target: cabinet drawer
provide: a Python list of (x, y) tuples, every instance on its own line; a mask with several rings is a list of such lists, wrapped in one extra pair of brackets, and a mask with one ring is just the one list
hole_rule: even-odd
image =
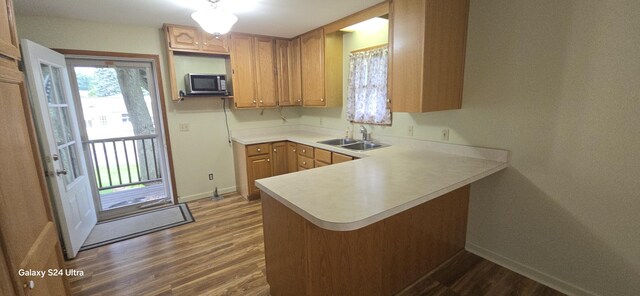
[(298, 159), (298, 166), (303, 168), (308, 169), (314, 168), (314, 160), (311, 158), (310, 158), (303, 156), (299, 156)]
[(334, 164), (348, 161), (353, 160), (353, 157), (337, 153), (333, 153), (332, 158), (332, 163)]
[(315, 160), (315, 167), (317, 168), (329, 165), (328, 163), (320, 162), (322, 161)]
[(304, 156), (311, 158), (315, 157), (314, 156), (314, 149), (313, 147), (300, 144), (297, 144), (297, 150), (299, 155)]
[(331, 153), (332, 152), (325, 150), (316, 148), (314, 152), (315, 157), (313, 158), (318, 161), (323, 162), (326, 164), (331, 164), (331, 158), (332, 160)]
[(253, 156), (257, 155), (268, 154), (270, 151), (270, 146), (269, 142), (264, 144), (260, 144), (252, 145), (247, 146), (247, 156)]

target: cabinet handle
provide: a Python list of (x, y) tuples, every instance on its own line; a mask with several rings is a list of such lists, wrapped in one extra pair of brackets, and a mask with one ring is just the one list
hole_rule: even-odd
[(200, 42), (195, 42), (196, 45), (200, 44), (198, 43)]
[(275, 149), (273, 149), (273, 152), (277, 152), (277, 150)]
[(306, 165), (306, 161), (303, 161), (303, 165)]
[(254, 104), (256, 104), (256, 100), (254, 98), (253, 103)]
[(257, 148), (257, 152), (261, 152), (261, 148)]
[(266, 159), (267, 162), (270, 162), (270, 159)]
[(321, 98), (320, 101), (323, 102), (324, 102), (324, 98)]
[(294, 152), (296, 152), (296, 149), (291, 150)]
[(304, 149), (303, 148), (302, 153), (306, 153), (306, 150)]

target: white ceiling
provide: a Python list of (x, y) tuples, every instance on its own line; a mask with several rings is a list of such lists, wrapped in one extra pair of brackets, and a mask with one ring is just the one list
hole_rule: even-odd
[[(163, 23), (181, 24), (194, 26), (198, 25), (189, 17), (197, 8), (206, 5), (206, 0), (14, 0), (14, 7), (17, 15), (51, 16), (110, 23), (127, 24), (151, 26), (160, 28)], [(239, 19), (231, 31), (282, 37), (293, 37), (351, 14), (384, 1), (385, 0), (222, 0), (224, 5), (238, 16)]]

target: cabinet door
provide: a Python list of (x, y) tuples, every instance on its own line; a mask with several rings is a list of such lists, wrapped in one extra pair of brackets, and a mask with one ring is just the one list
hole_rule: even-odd
[(198, 32), (197, 28), (189, 27), (178, 26), (170, 25), (172, 26), (167, 26), (168, 30), (169, 46), (171, 49), (175, 49), (180, 50), (182, 49), (198, 51), (200, 48), (199, 32)]
[[(51, 211), (43, 167), (39, 154), (26, 91), (23, 82), (23, 74), (15, 66), (7, 67), (4, 58), (0, 57), (0, 118), (3, 124), (0, 124), (0, 164), (0, 186), (1, 190), (0, 223), (0, 256), (7, 261), (0, 263), (0, 271), (8, 270), (7, 275), (13, 275), (13, 278), (1, 276), (0, 289), (3, 295), (13, 295), (13, 291), (8, 291), (8, 280), (13, 280), (15, 291), (22, 290), (23, 284), (34, 281), (34, 288), (24, 292), (36, 295), (66, 295), (68, 291), (65, 277), (36, 277), (18, 276), (18, 269), (46, 270), (51, 268), (57, 269), (64, 268), (58, 236)], [(4, 24), (7, 20), (0, 14), (0, 22)]]
[(0, 54), (8, 57), (12, 59), (18, 59), (19, 55), (20, 55), (17, 35), (14, 22), (12, 0), (0, 0)]
[(303, 104), (305, 106), (325, 106), (324, 89), (324, 38), (323, 29), (318, 29), (301, 36), (301, 69)]
[(224, 54), (229, 53), (229, 35), (227, 34), (219, 36), (214, 35), (203, 31), (201, 31), (202, 42), (201, 51), (209, 53), (219, 53)]
[(302, 102), (300, 72), (300, 39), (297, 38), (292, 40), (286, 40), (280, 39), (276, 40), (276, 51), (278, 91), (278, 101), (279, 105), (284, 106), (301, 105)]
[(287, 152), (287, 146), (286, 142), (277, 142), (272, 144), (272, 175), (275, 176), (288, 173)]
[(350, 156), (337, 153), (333, 152), (335, 153), (332, 153), (332, 164), (335, 164), (353, 160), (353, 157)]
[(296, 172), (298, 167), (297, 162), (297, 154), (296, 143), (288, 142), (287, 145), (287, 163), (288, 171), (289, 173)]
[(259, 194), (259, 189), (255, 185), (255, 180), (272, 176), (271, 161), (271, 154), (266, 154), (264, 155), (252, 156), (248, 157), (247, 165), (248, 167), (247, 174), (248, 172), (248, 176), (249, 189), (250, 195), (254, 197)]
[(274, 39), (263, 37), (255, 37), (254, 42), (254, 51), (256, 75), (256, 95), (258, 102), (258, 107), (273, 107), (277, 105), (277, 99), (275, 67), (275, 56)]
[(289, 71), (289, 41), (282, 39), (276, 39), (276, 56), (277, 78), (277, 84), (278, 102), (280, 106), (288, 106), (292, 105), (292, 100), (290, 96)]
[(253, 39), (251, 36), (240, 34), (231, 34), (231, 53), (232, 75), (233, 93), (235, 105), (238, 108), (257, 107), (255, 86), (255, 76), (253, 46)]
[(390, 34), (392, 63), (390, 65), (392, 112), (427, 112), (461, 108), (467, 31), (467, 22), (469, 11), (469, 0), (452, 0), (443, 2), (418, 0), (397, 0), (392, 2), (390, 20), (392, 32)]
[(316, 148), (314, 150), (314, 159), (317, 161), (322, 162), (326, 164), (331, 164), (332, 162), (332, 152), (327, 150)]
[(300, 63), (301, 59), (300, 38), (296, 38), (289, 41), (288, 55), (289, 73), (289, 95), (292, 105), (302, 105), (302, 93), (301, 70), (301, 65)]

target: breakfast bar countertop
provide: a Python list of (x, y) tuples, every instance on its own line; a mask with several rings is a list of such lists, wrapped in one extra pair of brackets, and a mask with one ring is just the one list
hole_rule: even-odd
[(357, 160), (256, 180), (257, 187), (312, 223), (324, 229), (338, 231), (349, 231), (364, 227), (411, 208), (490, 175), (508, 166), (508, 151), (435, 142), (389, 137), (381, 138), (379, 141), (392, 146), (362, 152), (316, 143), (320, 141), (335, 138), (337, 133), (321, 129), (288, 129), (281, 130), (257, 129), (248, 132), (234, 132), (232, 139), (241, 144), (246, 145), (287, 140), (361, 158)]

